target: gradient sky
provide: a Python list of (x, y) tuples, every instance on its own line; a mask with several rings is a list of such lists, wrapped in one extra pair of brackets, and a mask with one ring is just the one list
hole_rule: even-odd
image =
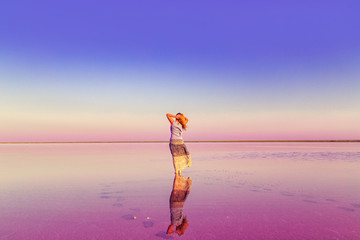
[(360, 139), (360, 1), (191, 1), (111, 1), (66, 1), (26, 1), (6, 0), (0, 4), (0, 141), (129, 140), (167, 140), (169, 136), (169, 126), (164, 114), (182, 112), (189, 117), (189, 129), (184, 135), (185, 140), (319, 139)]

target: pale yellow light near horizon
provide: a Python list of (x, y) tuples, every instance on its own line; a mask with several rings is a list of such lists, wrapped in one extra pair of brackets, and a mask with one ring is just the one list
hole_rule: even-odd
[[(282, 112), (253, 112), (245, 113), (231, 112), (227, 114), (216, 115), (192, 113), (188, 114), (189, 120), (189, 128), (184, 134), (184, 138), (190, 140), (235, 140), (275, 139), (275, 135), (279, 139), (359, 139), (360, 133), (360, 126), (356, 123), (360, 122), (360, 114), (346, 111), (326, 112), (287, 111), (286, 114)], [(46, 113), (30, 114), (17, 112), (11, 115), (4, 116), (0, 121), (2, 133), (0, 141), (27, 141), (33, 138), (37, 141), (61, 140), (166, 140), (169, 136), (169, 124), (164, 114), (143, 114), (105, 113), (101, 114), (85, 113), (74, 113), (70, 114), (56, 113)], [(347, 138), (341, 136), (350, 136)]]

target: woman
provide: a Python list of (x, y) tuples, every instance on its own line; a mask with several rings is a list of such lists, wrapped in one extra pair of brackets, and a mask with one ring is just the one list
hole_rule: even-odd
[(175, 174), (177, 174), (181, 175), (181, 171), (187, 166), (190, 167), (192, 163), (190, 154), (185, 145), (182, 138), (182, 134), (183, 130), (186, 130), (187, 126), (188, 119), (181, 113), (177, 113), (176, 115), (168, 114), (166, 114), (166, 115), (168, 119), (171, 124), (170, 130), (171, 130), (170, 146), (170, 150), (173, 158), (173, 162), (175, 170)]

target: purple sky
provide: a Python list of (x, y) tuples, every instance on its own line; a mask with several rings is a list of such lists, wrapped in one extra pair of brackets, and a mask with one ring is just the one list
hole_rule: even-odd
[(211, 1), (198, 2), (183, 1), (3, 1), (0, 11), (0, 99), (3, 106), (0, 111), (0, 129), (3, 133), (0, 141), (45, 140), (136, 140), (167, 139), (169, 133), (164, 116), (166, 112), (183, 112), (189, 116), (191, 127), (187, 135), (187, 139), (298, 139), (359, 138), (360, 132), (359, 122), (360, 58), (360, 3), (356, 1), (229, 1), (225, 2)]

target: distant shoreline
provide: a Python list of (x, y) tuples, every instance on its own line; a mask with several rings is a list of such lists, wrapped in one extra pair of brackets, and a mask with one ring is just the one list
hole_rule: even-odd
[[(264, 142), (262, 143), (271, 142), (360, 142), (360, 140), (188, 140), (190, 141), (185, 141), (183, 142), (192, 143), (253, 143), (260, 142), (258, 143)], [(40, 141), (33, 141), (31, 142), (0, 142), (0, 144), (60, 144), (81, 143), (114, 143), (167, 143), (170, 141), (48, 141), (44, 142)]]

